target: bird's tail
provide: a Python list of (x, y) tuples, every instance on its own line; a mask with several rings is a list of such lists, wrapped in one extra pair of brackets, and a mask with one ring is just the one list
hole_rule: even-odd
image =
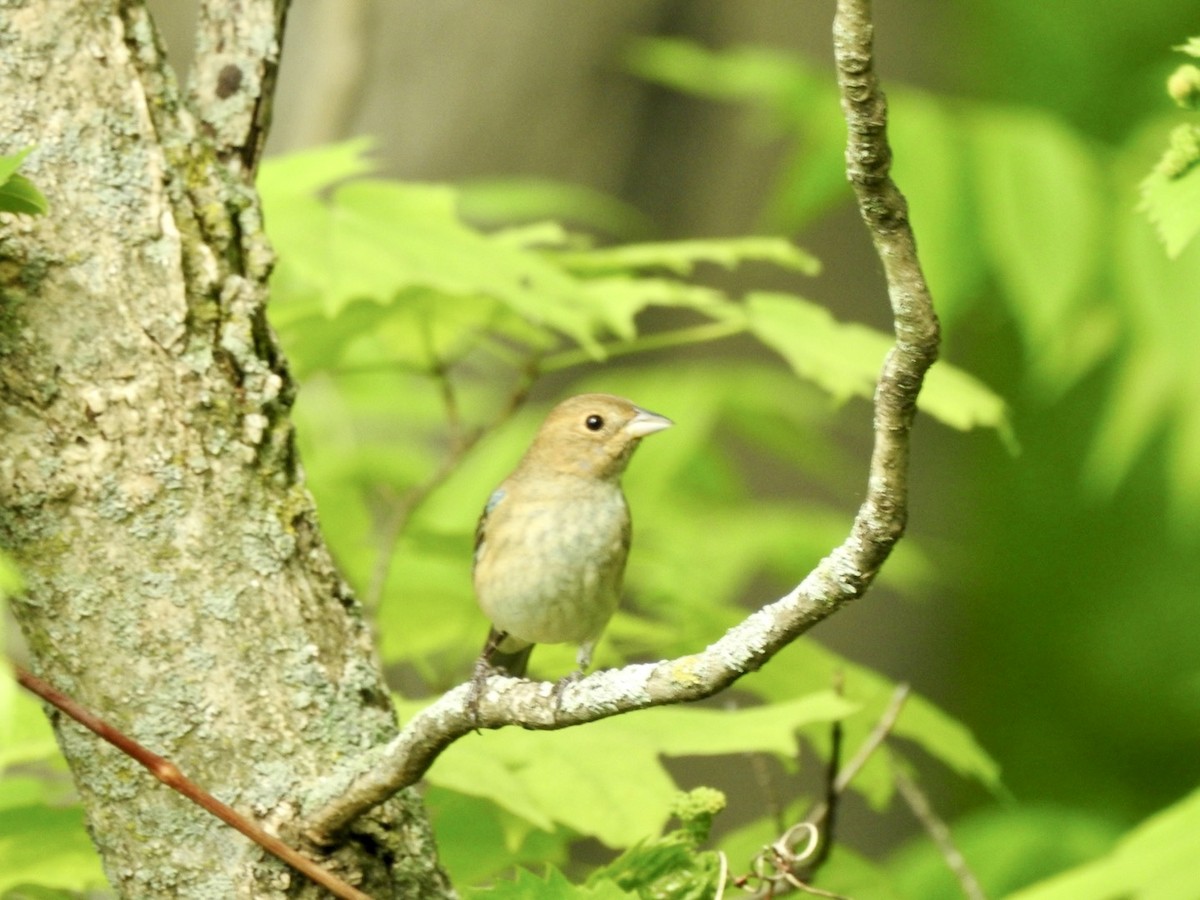
[(534, 648), (535, 644), (527, 644), (516, 649), (510, 650), (504, 648), (505, 643), (517, 643), (507, 639), (508, 635), (493, 628), (490, 631), (482, 652), (485, 659), (493, 668), (500, 670), (514, 677), (523, 677), (526, 672), (529, 658)]

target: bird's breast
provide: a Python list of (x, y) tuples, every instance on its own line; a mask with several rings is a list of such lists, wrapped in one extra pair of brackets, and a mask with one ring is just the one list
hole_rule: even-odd
[(475, 567), (475, 585), (480, 604), (497, 628), (526, 641), (538, 643), (580, 642), (598, 637), (617, 605), (628, 549), (630, 516), (618, 484), (584, 482), (539, 488), (518, 485), (507, 489), (504, 498), (488, 514)]

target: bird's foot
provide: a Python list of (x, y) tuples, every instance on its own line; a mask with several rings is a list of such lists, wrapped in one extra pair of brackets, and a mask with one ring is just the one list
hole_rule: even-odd
[(481, 655), (475, 662), (466, 703), (466, 711), (474, 729), (478, 734), (480, 725), (479, 708), (483, 695), (485, 684), (489, 676), (495, 672), (485, 655)]
[(578, 682), (582, 678), (584, 674), (582, 670), (577, 670), (559, 679), (556, 683), (552, 692), (554, 716), (556, 721), (561, 710), (563, 694), (566, 688)]

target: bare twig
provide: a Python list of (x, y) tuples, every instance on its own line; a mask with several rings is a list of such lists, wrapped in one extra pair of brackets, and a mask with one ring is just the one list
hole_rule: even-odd
[(891, 733), (909, 695), (911, 687), (906, 683), (899, 683), (894, 689), (888, 705), (872, 730), (849, 763), (843, 768), (836, 782), (836, 791), (841, 794), (878, 748)]
[(910, 431), (923, 378), (937, 356), (939, 327), (918, 260), (904, 198), (889, 177), (890, 155), (886, 138), (886, 106), (872, 67), (870, 0), (839, 0), (834, 26), (834, 47), (843, 108), (848, 128), (847, 173), (885, 272), (897, 341), (885, 359), (875, 395), (874, 440), (865, 496), (848, 536), (793, 591), (749, 616), (704, 651), (678, 659), (595, 673), (555, 693), (553, 685), (491, 675), (485, 683), (474, 715), (466, 709), (471, 685), (456, 686), (408, 722), (396, 739), (348, 764), (348, 770), (331, 775), (320, 791), (331, 799), (306, 822), (306, 834), (320, 842), (328, 841), (354, 818), (421, 777), (440, 752), (453, 741), (479, 727), (496, 728), (514, 724), (533, 729), (562, 728), (652, 706), (684, 702), (711, 696), (758, 668), (811, 627), (865, 592), (905, 530)]
[[(811, 881), (828, 858), (834, 844), (836, 824), (837, 802), (841, 792), (838, 787), (840, 759), (842, 749), (843, 729), (840, 719), (832, 722), (830, 746), (826, 777), (826, 788), (824, 800), (825, 810), (821, 839), (818, 848), (804, 874), (804, 881)], [(839, 671), (835, 680), (835, 690), (837, 694), (843, 695), (844, 679)]]
[(13, 666), (18, 683), (142, 765), (157, 779), (237, 830), (275, 856), (343, 900), (372, 900), (367, 894), (355, 888), (270, 834), (187, 778), (174, 763), (152, 752), (41, 679), (19, 666)]
[[(797, 829), (808, 829), (813, 837), (813, 848), (804, 854), (794, 854), (790, 862), (793, 867), (807, 861), (808, 865), (801, 869), (777, 867), (776, 874), (767, 875), (763, 870), (765, 866), (756, 860), (753, 877), (760, 882), (756, 897), (776, 897), (789, 886), (815, 892), (807, 882), (811, 881), (820, 865), (824, 863), (833, 846), (832, 812), (835, 808), (837, 799), (847, 790), (851, 782), (892, 731), (909, 693), (908, 684), (899, 684), (896, 688), (888, 705), (871, 731), (848, 764), (839, 770), (836, 763), (837, 752), (832, 747), (826, 797), (811, 809), (803, 821), (793, 826), (772, 847), (777, 848), (781, 843), (786, 846), (790, 834)], [(818, 835), (820, 852), (816, 852)], [(775, 859), (783, 859), (777, 852)]]
[(892, 772), (897, 790), (915, 816), (925, 829), (942, 855), (947, 865), (958, 881), (967, 900), (987, 900), (982, 887), (954, 842), (946, 824), (936, 813), (925, 794), (897, 761), (893, 761)]

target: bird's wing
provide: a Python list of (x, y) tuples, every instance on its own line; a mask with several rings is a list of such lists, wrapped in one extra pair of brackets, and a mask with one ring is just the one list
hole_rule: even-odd
[(495, 489), (488, 499), (477, 523), (475, 533), (473, 565), (478, 565), (486, 537), (487, 522), (491, 513), (505, 497), (505, 491), (502, 487)]

